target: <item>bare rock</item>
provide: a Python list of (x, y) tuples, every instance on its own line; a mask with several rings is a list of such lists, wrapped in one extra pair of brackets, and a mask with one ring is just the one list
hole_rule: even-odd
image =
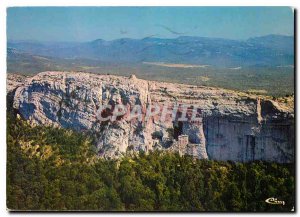
[[(220, 160), (246, 161), (259, 160), (282, 162), (292, 162), (294, 154), (294, 113), (293, 108), (287, 107), (280, 103), (274, 102), (266, 97), (259, 97), (239, 92), (217, 88), (149, 81), (138, 79), (133, 75), (128, 78), (119, 76), (69, 72), (43, 72), (29, 78), (8, 77), (8, 90), (15, 90), (13, 102), (13, 106), (21, 116), (32, 124), (39, 124), (73, 129), (79, 131), (94, 131), (98, 136), (97, 148), (100, 156), (107, 158), (116, 158), (122, 156), (129, 151), (143, 151), (148, 152), (156, 147), (176, 151), (175, 144), (178, 135), (186, 134), (189, 138), (189, 143), (186, 147), (186, 153), (198, 158), (206, 158)], [(169, 121), (162, 121), (156, 116), (147, 122), (143, 121), (128, 121), (124, 119), (113, 122), (98, 121), (97, 110), (104, 104), (116, 105), (121, 103), (129, 107), (139, 104), (144, 109), (150, 104), (156, 103), (160, 105), (167, 103), (172, 107), (182, 103), (196, 106), (201, 109), (202, 119), (201, 123), (185, 122), (175, 126), (175, 122)], [(169, 134), (171, 128), (178, 134), (174, 139)], [(153, 138), (154, 133), (159, 131), (160, 138)]]

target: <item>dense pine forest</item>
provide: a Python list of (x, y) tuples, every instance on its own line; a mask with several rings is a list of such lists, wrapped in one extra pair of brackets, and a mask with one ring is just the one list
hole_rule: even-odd
[[(104, 160), (97, 157), (93, 136), (83, 132), (79, 133), (69, 130), (40, 126), (32, 127), (20, 118), (8, 113), (7, 122), (7, 208), (14, 210), (83, 210), (106, 211), (289, 211), (294, 207), (295, 177), (293, 165), (261, 162), (244, 163), (226, 162), (220, 162), (208, 160), (195, 160), (187, 156), (180, 157), (178, 154), (155, 151), (149, 154), (129, 155), (119, 160)], [(271, 196), (285, 201), (285, 205), (274, 205), (268, 204), (264, 201)]]

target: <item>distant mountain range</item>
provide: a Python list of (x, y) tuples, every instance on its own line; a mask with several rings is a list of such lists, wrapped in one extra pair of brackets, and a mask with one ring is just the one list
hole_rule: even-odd
[(122, 63), (164, 62), (166, 63), (210, 65), (217, 67), (234, 67), (257, 66), (282, 66), (294, 64), (294, 36), (270, 35), (266, 36), (251, 38), (247, 40), (233, 40), (218, 38), (197, 37), (183, 36), (172, 39), (167, 39), (148, 37), (141, 39), (136, 39), (124, 38), (111, 41), (107, 41), (99, 39), (89, 42), (47, 42), (25, 41), (8, 41), (7, 46), (8, 47), (7, 54), (8, 61), (21, 54), (23, 58), (31, 58), (35, 56), (46, 57), (60, 59), (87, 59), (117, 64)]

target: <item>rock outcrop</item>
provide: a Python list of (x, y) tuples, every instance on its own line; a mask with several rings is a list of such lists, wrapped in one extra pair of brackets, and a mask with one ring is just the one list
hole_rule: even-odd
[[(257, 160), (273, 161), (282, 163), (294, 161), (294, 109), (282, 103), (275, 102), (266, 97), (251, 95), (239, 92), (217, 88), (149, 81), (138, 79), (134, 75), (129, 78), (118, 76), (99, 75), (86, 73), (60, 72), (42, 72), (32, 77), (21, 79), (12, 75), (8, 76), (8, 92), (13, 92), (13, 106), (21, 116), (32, 124), (50, 125), (56, 127), (70, 128), (79, 131), (91, 131), (97, 135), (97, 148), (99, 155), (108, 158), (114, 158), (122, 156), (126, 152), (142, 150), (146, 152), (155, 149), (164, 149), (179, 151), (178, 136), (187, 135), (188, 143), (183, 149), (184, 154), (188, 154), (198, 158), (239, 161), (243, 162)], [(182, 121), (177, 117), (172, 120), (168, 119), (163, 121), (157, 115), (152, 117), (148, 121), (138, 119), (129, 121), (122, 117), (114, 121), (102, 121), (97, 118), (99, 109), (104, 105), (110, 105), (115, 106), (121, 104), (129, 108), (140, 105), (143, 111), (147, 110), (147, 106), (154, 103), (161, 105), (167, 104), (171, 108), (183, 105), (193, 105), (201, 115), (200, 121)]]

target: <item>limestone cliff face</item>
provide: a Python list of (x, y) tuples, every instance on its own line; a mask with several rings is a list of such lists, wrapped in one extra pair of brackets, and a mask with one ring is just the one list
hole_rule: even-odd
[[(108, 158), (119, 157), (129, 151), (147, 151), (158, 148), (178, 151), (179, 146), (185, 145), (183, 152), (198, 158), (206, 158), (220, 160), (246, 161), (259, 160), (282, 162), (292, 162), (294, 158), (294, 113), (293, 108), (288, 107), (284, 104), (275, 102), (266, 98), (223, 89), (140, 80), (133, 76), (129, 78), (117, 76), (99, 75), (84, 73), (58, 72), (44, 72), (29, 78), (20, 79), (20, 76), (9, 75), (7, 91), (13, 93), (13, 106), (21, 116), (32, 124), (40, 124), (73, 129), (80, 131), (93, 131), (98, 137), (97, 147), (99, 155)], [(177, 118), (173, 121), (162, 121), (155, 116), (148, 120), (139, 120), (129, 121), (122, 118), (116, 121), (100, 121), (97, 117), (97, 110), (103, 105), (108, 104), (114, 106), (121, 104), (130, 107), (140, 104), (144, 111), (151, 102), (161, 105), (167, 103), (172, 107), (184, 104), (193, 105), (200, 109), (201, 121), (197, 122), (187, 121), (182, 122)], [(179, 144), (178, 139), (179, 135), (188, 135), (188, 144)]]

